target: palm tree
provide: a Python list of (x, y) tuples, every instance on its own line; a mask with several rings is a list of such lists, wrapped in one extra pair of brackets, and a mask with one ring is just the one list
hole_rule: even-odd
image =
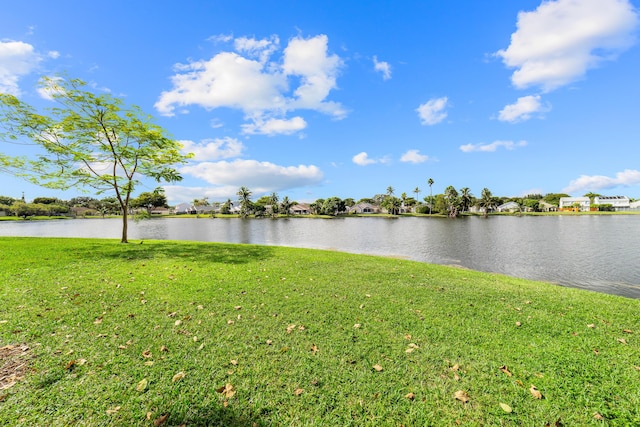
[(429, 213), (431, 216), (432, 212), (432, 185), (434, 184), (434, 180), (431, 178), (429, 178), (427, 182), (429, 186), (430, 190), (429, 205)]
[(387, 187), (386, 194), (388, 196), (392, 196), (394, 195), (394, 191), (395, 191), (393, 187), (392, 186), (388, 186), (390, 187)]
[(473, 196), (470, 191), (469, 187), (465, 187), (460, 190), (460, 203), (462, 210), (462, 212), (467, 211), (471, 205), (473, 201)]
[(239, 190), (236, 194), (240, 197), (239, 202), (240, 200), (240, 216), (245, 218), (249, 215), (250, 211), (251, 199), (250, 201), (251, 192), (249, 189), (243, 186)]
[(421, 192), (420, 188), (418, 187), (416, 187), (413, 191), (416, 195), (416, 200), (419, 201), (419, 195)]
[(448, 186), (445, 190), (444, 195), (448, 205), (449, 217), (453, 218), (457, 217), (458, 213), (459, 198), (457, 190), (452, 186)]
[(277, 193), (273, 192), (270, 196), (269, 198), (271, 206), (271, 213), (273, 217), (276, 217), (278, 213), (278, 203), (279, 199)]
[(289, 200), (288, 196), (285, 196), (280, 203), (280, 208), (282, 212), (286, 215), (289, 215), (290, 210), (293, 205), (293, 201)]
[(484, 217), (487, 217), (489, 208), (492, 206), (493, 200), (492, 194), (490, 190), (486, 187), (482, 190), (481, 194), (481, 198), (479, 202), (479, 206), (484, 209)]

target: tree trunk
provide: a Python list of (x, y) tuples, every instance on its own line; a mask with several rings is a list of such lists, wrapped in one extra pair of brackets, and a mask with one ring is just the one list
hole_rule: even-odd
[(128, 236), (127, 238), (128, 232), (128, 214), (126, 211), (123, 213), (122, 234), (121, 243), (128, 243)]

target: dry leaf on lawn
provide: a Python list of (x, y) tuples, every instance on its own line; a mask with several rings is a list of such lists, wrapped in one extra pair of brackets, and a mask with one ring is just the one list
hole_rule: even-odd
[(467, 403), (470, 399), (470, 398), (467, 392), (463, 390), (459, 390), (455, 392), (454, 397), (455, 399), (460, 401), (464, 403)]
[(543, 397), (542, 393), (533, 385), (531, 385), (530, 389), (529, 389), (533, 397), (537, 399), (542, 399)]
[(410, 400), (414, 400), (415, 398), (415, 394), (411, 392), (407, 394), (406, 393), (405, 398), (406, 398)]
[(298, 396), (302, 394), (303, 394), (304, 390), (305, 389), (299, 388), (294, 391), (294, 395)]
[(296, 326), (295, 324), (293, 324), (289, 325), (286, 329), (286, 332), (289, 333), (290, 333), (294, 330)]
[(234, 396), (236, 392), (236, 391), (233, 385), (229, 383), (226, 384), (226, 385), (215, 390), (219, 393), (223, 394), (225, 398), (230, 398)]
[(500, 367), (500, 370), (511, 378), (512, 374), (509, 370), (506, 365), (504, 365)]
[(376, 364), (372, 367), (375, 371), (379, 372), (383, 371), (383, 367), (381, 365), (377, 364)]
[(312, 343), (311, 351), (315, 353), (319, 351), (319, 350), (315, 343), (313, 345)]
[(117, 413), (121, 408), (121, 406), (118, 406), (111, 408), (106, 411), (107, 414), (110, 415)]
[(596, 412), (595, 414), (594, 412), (593, 418), (597, 420), (604, 420), (604, 418), (600, 413)]
[(628, 344), (626, 340), (623, 338), (621, 338), (617, 340), (619, 342), (623, 344)]
[(168, 414), (163, 414), (155, 420), (154, 419), (153, 425), (156, 427), (160, 426), (163, 424), (164, 424), (168, 417)]
[(176, 374), (175, 374), (172, 379), (172, 382), (176, 382), (184, 378), (186, 374), (184, 372), (180, 372)]

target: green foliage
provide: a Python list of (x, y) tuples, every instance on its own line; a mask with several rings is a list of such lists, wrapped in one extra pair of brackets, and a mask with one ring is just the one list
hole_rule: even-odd
[(543, 200), (548, 203), (555, 206), (559, 206), (559, 202), (560, 198), (565, 197), (570, 197), (568, 194), (564, 193), (549, 193), (544, 196)]
[[(73, 187), (90, 188), (99, 193), (108, 191), (118, 199), (123, 212), (128, 212), (130, 197), (141, 177), (153, 178), (157, 181), (174, 182), (182, 179), (173, 165), (186, 162), (189, 157), (180, 153), (181, 145), (166, 135), (164, 129), (152, 123), (151, 117), (145, 114), (137, 106), (125, 106), (122, 99), (106, 94), (98, 95), (85, 89), (87, 84), (79, 79), (45, 78), (41, 79), (41, 87), (59, 106), (47, 109), (42, 115), (29, 105), (8, 94), (0, 94), (0, 129), (5, 130), (0, 136), (18, 142), (27, 140), (40, 146), (41, 150), (35, 159), (24, 163), (24, 168), (9, 167), (16, 175), (27, 179), (36, 184), (51, 188), (66, 189)], [(127, 216), (123, 215), (122, 242), (127, 242)]]
[(153, 192), (145, 192), (141, 193), (138, 197), (130, 201), (130, 205), (134, 208), (143, 208), (148, 209), (154, 207), (168, 207), (168, 202), (164, 191), (161, 187), (157, 187)]
[(10, 206), (11, 205), (15, 202), (16, 202), (16, 199), (6, 196), (0, 196), (0, 205)]
[(343, 200), (338, 197), (330, 197), (323, 201), (320, 213), (325, 215), (329, 215), (334, 216), (345, 211), (346, 207)]

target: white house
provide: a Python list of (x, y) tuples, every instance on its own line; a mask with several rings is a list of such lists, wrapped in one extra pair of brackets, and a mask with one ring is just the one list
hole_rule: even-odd
[(611, 205), (616, 210), (625, 210), (630, 209), (630, 201), (628, 197), (624, 196), (596, 196), (594, 199), (594, 204), (599, 205), (603, 205), (607, 204)]
[(496, 208), (498, 212), (515, 212), (520, 211), (520, 207), (518, 203), (512, 201), (501, 205)]
[(590, 211), (590, 197), (561, 197), (559, 201), (559, 210), (576, 211)]

